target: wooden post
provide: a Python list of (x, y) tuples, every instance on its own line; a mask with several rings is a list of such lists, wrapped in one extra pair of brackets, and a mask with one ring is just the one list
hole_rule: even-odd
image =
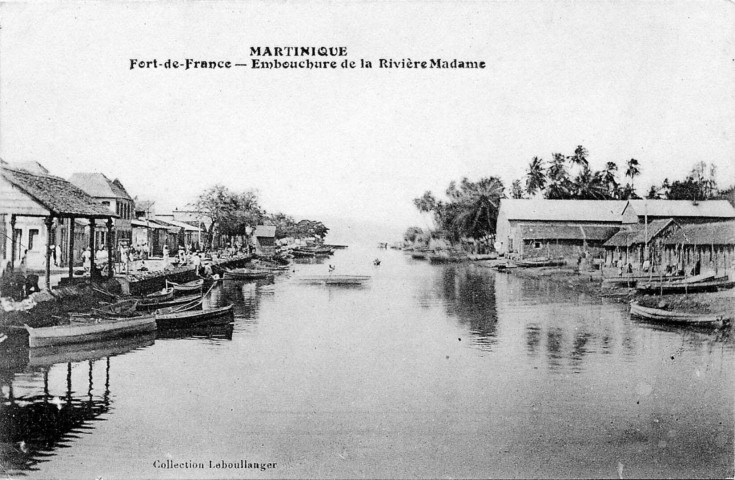
[(90, 217), (89, 222), (90, 235), (89, 242), (89, 247), (91, 251), (90, 264), (90, 279), (94, 279), (96, 277), (95, 260), (95, 219)]
[(10, 223), (11, 229), (10, 227), (11, 233), (10, 231), (11, 239), (11, 249), (10, 264), (13, 269), (15, 265), (16, 247), (17, 240), (15, 231), (16, 219), (16, 215), (12, 213)]
[(46, 232), (47, 236), (46, 249), (45, 282), (46, 289), (50, 291), (50, 272), (51, 250), (51, 236), (52, 230), (53, 218), (51, 215), (45, 218), (44, 222), (46, 226)]
[(74, 250), (74, 240), (75, 218), (73, 217), (69, 217), (69, 224), (68, 233), (69, 237), (68, 242), (68, 252), (67, 256), (68, 266), (68, 273), (70, 281), (73, 277)]
[(108, 278), (113, 278), (114, 274), (114, 267), (112, 245), (112, 230), (113, 226), (111, 217), (108, 218), (106, 222), (107, 230), (107, 240), (108, 262)]

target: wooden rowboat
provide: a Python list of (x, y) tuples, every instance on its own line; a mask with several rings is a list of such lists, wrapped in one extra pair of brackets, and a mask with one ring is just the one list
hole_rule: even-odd
[(114, 318), (100, 318), (64, 325), (48, 327), (34, 328), (24, 325), (29, 334), (29, 344), (30, 348), (39, 347), (44, 347), (73, 344), (101, 341), (155, 331), (156, 327), (156, 320), (154, 314), (145, 316)]
[(147, 311), (159, 309), (173, 306), (177, 306), (193, 302), (202, 298), (202, 294), (194, 294), (181, 297), (167, 301), (152, 303), (146, 303), (138, 302), (137, 309), (139, 311)]
[(154, 331), (144, 334), (123, 338), (117, 338), (80, 344), (74, 344), (35, 348), (29, 351), (29, 361), (28, 366), (35, 367), (48, 367), (60, 363), (73, 363), (98, 359), (122, 354), (132, 350), (152, 345), (156, 337)]
[(165, 309), (157, 310), (155, 314), (158, 329), (183, 328), (198, 326), (205, 324), (212, 325), (218, 325), (230, 323), (232, 320), (233, 304), (227, 306), (200, 310), (177, 310), (175, 306)]
[(239, 269), (231, 269), (224, 272), (224, 280), (244, 280), (259, 279), (266, 278), (272, 274), (269, 270), (255, 269), (249, 269), (241, 268)]
[(175, 292), (180, 293), (189, 293), (197, 291), (203, 288), (204, 279), (198, 279), (189, 282), (183, 283), (177, 283), (167, 280), (166, 281), (166, 285), (172, 287)]
[(714, 281), (694, 283), (674, 282), (651, 282), (644, 285), (640, 285), (636, 287), (637, 293), (648, 294), (682, 294), (706, 292), (713, 292), (728, 289), (735, 287), (735, 281), (725, 280)]
[(140, 302), (136, 299), (127, 299), (129, 300), (124, 300), (98, 308), (92, 308), (92, 315), (102, 316), (107, 317), (107, 316), (116, 317), (131, 316), (136, 314), (138, 302)]
[(630, 303), (630, 314), (634, 316), (642, 318), (646, 320), (677, 324), (683, 324), (697, 326), (722, 327), (725, 323), (729, 323), (733, 318), (734, 313), (724, 314), (696, 314), (671, 311), (641, 306), (635, 302)]
[(316, 275), (310, 276), (299, 277), (297, 280), (303, 283), (313, 284), (334, 285), (360, 285), (365, 283), (370, 280), (371, 276), (361, 275)]

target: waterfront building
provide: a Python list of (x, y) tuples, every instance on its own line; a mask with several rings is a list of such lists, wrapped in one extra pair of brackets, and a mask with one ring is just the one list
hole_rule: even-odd
[[(604, 244), (623, 227), (672, 219), (679, 225), (684, 224), (725, 221), (735, 219), (735, 208), (725, 200), (714, 200), (695, 202), (684, 200), (558, 200), (536, 199), (502, 199), (497, 222), (497, 245), (500, 253), (524, 257), (574, 257), (584, 252), (594, 256), (603, 255), (606, 249)], [(629, 249), (639, 243), (627, 244), (633, 239), (645, 234), (645, 228), (639, 231), (637, 226), (622, 230), (627, 233), (617, 238), (613, 244), (607, 245), (620, 257), (623, 248), (628, 248), (625, 258), (633, 258)], [(636, 247), (636, 258), (641, 258), (642, 251)]]
[(626, 210), (632, 211), (638, 216), (639, 222), (651, 221), (665, 219), (675, 219), (679, 224), (724, 221), (735, 219), (735, 208), (726, 200), (709, 200), (701, 201), (679, 200), (638, 199), (629, 201)]
[(498, 215), (496, 241), (499, 253), (523, 257), (534, 257), (538, 256), (575, 258), (586, 251), (593, 254), (602, 252), (602, 244), (616, 233), (622, 225), (638, 223), (638, 217), (632, 209), (626, 209), (628, 201), (560, 200), (532, 199), (502, 199)]
[(180, 246), (194, 245), (199, 242), (201, 235), (200, 228), (191, 225), (187, 223), (178, 221), (173, 219), (173, 214), (159, 214), (154, 216), (154, 219), (157, 223), (168, 226), (171, 232), (176, 228), (176, 232), (174, 236), (169, 238), (169, 249), (172, 254), (176, 252)]
[(679, 224), (671, 218), (651, 220), (648, 224), (644, 223), (625, 225), (603, 245), (605, 252), (605, 265), (609, 266), (630, 264), (638, 269), (648, 257), (656, 265), (661, 265), (663, 249), (663, 240), (681, 228)]
[[(2, 237), (0, 256), (16, 267), (22, 259), (23, 252), (27, 251), (25, 260), (27, 269), (45, 269), (46, 287), (50, 287), (50, 269), (53, 262), (50, 245), (59, 245), (64, 253), (69, 271), (69, 276), (73, 278), (73, 270), (77, 219), (83, 219), (89, 222), (89, 226), (94, 229), (98, 220), (103, 220), (110, 239), (113, 229), (113, 220), (118, 215), (73, 184), (59, 177), (40, 173), (32, 173), (24, 169), (15, 169), (9, 164), (3, 162), (0, 166), (0, 233)], [(97, 244), (95, 236), (88, 235), (88, 246), (94, 250)], [(112, 245), (108, 243), (108, 255), (112, 250)]]
[(276, 228), (275, 226), (267, 225), (257, 225), (253, 233), (253, 237), (256, 250), (256, 253), (267, 255), (273, 255), (275, 252), (276, 241), (275, 243)]
[(662, 241), (663, 248), (662, 259), (663, 264), (676, 266), (680, 269), (689, 272), (699, 264), (700, 271), (711, 270), (715, 272), (717, 276), (728, 275), (732, 278), (735, 273), (735, 220), (730, 221), (703, 223), (682, 225), (678, 230)]
[[(117, 179), (111, 180), (102, 173), (93, 172), (89, 173), (75, 173), (69, 178), (69, 182), (75, 185), (115, 213), (117, 217), (114, 223), (114, 233), (110, 241), (116, 250), (119, 245), (130, 245), (132, 238), (132, 221), (135, 206), (133, 198), (128, 193), (122, 183)], [(95, 232), (97, 243), (105, 243), (109, 240), (105, 237), (108, 233), (105, 229), (97, 228)]]

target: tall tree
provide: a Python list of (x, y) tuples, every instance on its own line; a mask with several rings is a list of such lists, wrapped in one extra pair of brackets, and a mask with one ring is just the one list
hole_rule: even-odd
[(618, 168), (617, 164), (613, 162), (607, 162), (604, 170), (603, 171), (603, 181), (607, 187), (608, 193), (609, 198), (617, 198), (619, 195), (619, 185), (617, 180), (617, 176)]
[(528, 165), (528, 169), (526, 175), (526, 191), (531, 197), (539, 191), (543, 190), (546, 184), (546, 179), (544, 163), (542, 159), (536, 156), (535, 156)]
[(550, 199), (559, 199), (568, 198), (570, 191), (570, 185), (569, 174), (566, 167), (566, 159), (564, 155), (560, 153), (553, 153), (551, 162), (547, 171), (548, 185), (545, 191), (545, 198)]
[(634, 183), (635, 177), (640, 175), (640, 167), (639, 162), (635, 158), (631, 158), (626, 164), (627, 168), (626, 169), (625, 176), (631, 179), (630, 185), (633, 192), (635, 191), (635, 187)]
[(458, 202), (461, 210), (454, 220), (460, 231), (464, 235), (475, 238), (480, 238), (487, 235), (495, 233), (496, 224), (500, 205), (500, 200), (504, 195), (504, 187), (502, 181), (496, 177), (481, 178), (478, 182), (469, 182), (466, 178), (462, 180)]
[(512, 182), (511, 188), (510, 197), (514, 199), (520, 199), (524, 198), (524, 190), (520, 179), (517, 179)]
[(569, 157), (569, 161), (571, 165), (576, 165), (582, 168), (582, 169), (589, 166), (587, 157), (589, 153), (586, 148), (579, 144), (575, 150), (573, 155)]

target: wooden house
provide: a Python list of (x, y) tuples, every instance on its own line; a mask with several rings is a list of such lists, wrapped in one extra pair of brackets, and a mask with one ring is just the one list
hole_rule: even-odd
[(647, 258), (655, 265), (661, 265), (664, 239), (680, 228), (679, 224), (669, 217), (668, 219), (655, 219), (646, 224), (641, 223), (625, 225), (614, 235), (604, 243), (605, 255), (605, 266), (630, 265), (634, 268), (639, 269)]
[(713, 270), (718, 275), (733, 275), (735, 268), (735, 221), (726, 221), (684, 225), (663, 241), (663, 252), (661, 260), (661, 265), (672, 265), (686, 272), (691, 272), (699, 264), (700, 271)]
[(253, 232), (253, 237), (256, 250), (256, 253), (267, 255), (272, 255), (275, 253), (276, 241), (275, 243), (276, 228), (275, 226), (265, 225), (258, 225)]

